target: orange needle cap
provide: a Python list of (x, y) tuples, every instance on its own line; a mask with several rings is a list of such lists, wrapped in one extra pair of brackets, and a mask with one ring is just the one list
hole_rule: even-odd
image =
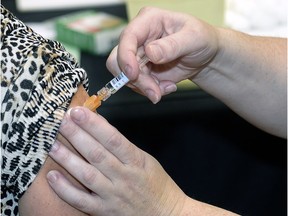
[(92, 111), (95, 112), (97, 108), (101, 105), (101, 98), (96, 96), (97, 95), (93, 95), (87, 99), (84, 104), (84, 107), (86, 107)]

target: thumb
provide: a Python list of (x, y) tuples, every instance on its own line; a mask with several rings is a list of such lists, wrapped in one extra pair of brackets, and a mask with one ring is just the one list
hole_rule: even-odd
[(166, 37), (150, 42), (145, 48), (145, 52), (150, 61), (156, 64), (166, 63), (174, 60), (183, 55), (183, 49), (186, 47), (184, 46), (181, 47), (181, 44), (177, 41), (182, 41), (182, 43), (185, 42), (185, 38), (184, 40), (182, 35), (180, 38), (179, 34), (173, 34)]

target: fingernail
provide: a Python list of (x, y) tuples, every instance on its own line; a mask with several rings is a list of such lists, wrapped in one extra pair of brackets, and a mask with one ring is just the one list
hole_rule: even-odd
[(58, 177), (56, 173), (54, 172), (56, 171), (49, 171), (47, 174), (47, 178), (49, 183), (55, 183), (57, 181)]
[(174, 84), (170, 84), (172, 85), (169, 85), (164, 88), (165, 94), (167, 94), (177, 91), (177, 86)]
[(126, 65), (124, 69), (124, 70), (125, 75), (129, 75), (128, 76), (132, 73), (132, 69), (130, 65)]
[(147, 90), (146, 91), (146, 95), (152, 102), (153, 103), (155, 104), (159, 102), (159, 98), (157, 94), (155, 94), (155, 92), (149, 89)]
[(75, 108), (71, 109), (70, 113), (70, 117), (74, 120), (79, 121), (79, 122), (84, 120), (86, 118), (86, 114), (85, 113), (82, 109), (83, 108), (77, 107), (79, 108)]
[(71, 115), (70, 114), (72, 108), (69, 108), (66, 113), (67, 115)]
[(160, 61), (163, 57), (163, 55), (162, 50), (160, 46), (156, 44), (152, 44), (154, 45), (149, 45), (149, 49), (150, 49), (152, 54), (152, 58), (151, 58), (155, 63)]
[(52, 146), (50, 150), (50, 153), (54, 153), (55, 152), (59, 149), (60, 145), (58, 141), (56, 140)]

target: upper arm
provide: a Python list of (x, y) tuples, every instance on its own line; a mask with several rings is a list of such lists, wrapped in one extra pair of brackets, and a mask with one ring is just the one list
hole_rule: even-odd
[[(29, 215), (30, 216), (36, 215), (41, 216), (48, 215), (46, 216), (55, 215), (67, 215), (71, 216), (76, 215), (86, 215), (68, 204), (59, 198), (49, 185), (49, 184), (46, 178), (47, 173), (51, 170), (58, 170), (70, 180), (79, 187), (84, 190), (88, 190), (76, 180), (63, 168), (58, 165), (55, 161), (48, 156), (48, 157), (35, 179), (28, 189), (21, 198), (19, 202), (19, 212), (21, 216)], [(74, 96), (70, 105), (71, 107), (83, 104), (88, 95), (81, 85), (77, 92)], [(71, 144), (58, 134), (57, 138), (69, 148), (73, 150), (76, 153)]]

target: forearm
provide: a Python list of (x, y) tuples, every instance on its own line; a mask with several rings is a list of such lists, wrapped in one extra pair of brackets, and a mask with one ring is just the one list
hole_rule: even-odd
[(286, 106), (287, 102), (286, 83), (287, 61), (287, 39), (260, 37), (255, 37), (230, 30), (223, 29), (219, 29), (218, 33), (219, 37), (219, 51), (209, 66), (192, 79), (196, 83), (203, 89), (222, 101), (241, 116), (256, 126), (272, 134), (286, 138)]

